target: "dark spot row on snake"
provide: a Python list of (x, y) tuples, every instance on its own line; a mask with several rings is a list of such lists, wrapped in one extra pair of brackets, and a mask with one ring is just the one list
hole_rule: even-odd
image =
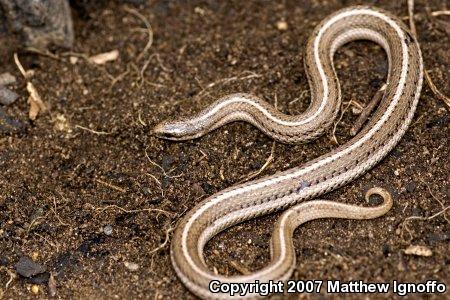
[(415, 39), (409, 31), (405, 31), (406, 33), (407, 38), (405, 38), (405, 42), (408, 44), (413, 42)]

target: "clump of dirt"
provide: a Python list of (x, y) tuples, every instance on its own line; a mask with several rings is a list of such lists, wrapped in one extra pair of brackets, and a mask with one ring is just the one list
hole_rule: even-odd
[[(75, 45), (71, 52), (60, 50), (53, 54), (23, 52), (16, 36), (6, 35), (2, 26), (0, 54), (3, 58), (0, 73), (9, 72), (19, 80), (10, 88), (21, 96), (15, 103), (0, 109), (16, 125), (0, 127), (0, 298), (42, 298), (53, 293), (62, 298), (193, 298), (176, 276), (168, 257), (171, 232), (179, 218), (203, 198), (238, 182), (262, 167), (271, 152), (273, 142), (251, 125), (240, 123), (230, 124), (200, 139), (181, 143), (163, 141), (150, 135), (152, 126), (167, 118), (197, 112), (219, 97), (234, 92), (252, 92), (273, 103), (283, 112), (294, 114), (302, 112), (309, 104), (308, 86), (303, 64), (304, 46), (315, 25), (332, 12), (354, 4), (373, 4), (373, 1), (310, 1), (262, 2), (258, 1), (212, 2), (197, 1), (181, 2), (161, 1), (149, 4), (90, 3), (87, 10), (74, 9)], [(401, 142), (383, 161), (361, 178), (324, 198), (362, 204), (364, 192), (371, 186), (383, 186), (394, 194), (394, 207), (387, 215), (373, 221), (317, 220), (296, 230), (295, 240), (298, 262), (292, 279), (361, 280), (368, 282), (423, 282), (431, 278), (450, 285), (449, 211), (437, 214), (449, 205), (449, 114), (443, 103), (425, 85), (413, 122)], [(268, 243), (273, 225), (279, 213), (249, 221), (218, 235), (206, 247), (207, 262), (223, 274), (233, 274), (262, 267), (269, 261)], [(368, 42), (357, 42), (339, 49), (335, 59), (344, 101), (368, 102), (386, 76), (387, 64), (385, 55), (379, 46)], [(426, 67), (435, 84), (445, 94), (449, 95), (449, 25), (447, 16), (432, 14), (446, 9), (445, 3), (436, 0), (416, 2), (416, 22)], [(336, 147), (329, 134), (308, 145), (275, 144), (273, 161), (259, 176), (300, 165)], [(35, 71), (31, 81), (50, 109), (33, 121), (29, 121), (26, 83), (12, 59), (15, 51), (26, 70)], [(47, 276), (25, 278), (17, 275), (15, 265), (26, 256), (44, 268)], [(350, 138), (349, 132), (359, 110), (351, 105), (335, 130), (337, 142), (342, 143)], [(405, 1), (377, 1), (376, 5), (404, 18), (408, 14)], [(100, 65), (90, 63), (86, 57), (115, 50), (119, 50), (119, 58)], [(407, 255), (404, 251), (411, 246), (427, 246), (432, 256)], [(149, 29), (151, 25), (153, 39), (149, 47)], [(387, 299), (393, 295), (376, 295)]]

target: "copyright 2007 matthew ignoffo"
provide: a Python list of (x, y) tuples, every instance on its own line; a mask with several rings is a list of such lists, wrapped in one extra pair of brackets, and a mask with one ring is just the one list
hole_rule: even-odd
[(261, 282), (257, 280), (253, 282), (239, 283), (221, 282), (218, 280), (212, 280), (209, 284), (209, 290), (214, 293), (226, 294), (230, 296), (241, 296), (252, 295), (267, 296), (273, 294), (292, 294), (296, 293), (317, 294), (321, 293), (332, 294), (383, 294), (392, 293), (399, 296), (405, 296), (415, 294), (439, 294), (444, 295), (447, 291), (447, 287), (445, 283), (434, 280), (430, 280), (415, 283), (394, 281), (390, 282), (365, 282), (361, 280), (349, 281), (346, 282), (338, 280), (300, 280), (278, 281)]

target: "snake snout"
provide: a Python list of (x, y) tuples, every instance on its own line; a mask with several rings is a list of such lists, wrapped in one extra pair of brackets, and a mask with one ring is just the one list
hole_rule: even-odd
[(154, 127), (152, 131), (153, 135), (163, 139), (174, 140), (184, 140), (188, 137), (188, 133), (185, 122), (163, 122), (158, 124)]
[(160, 123), (155, 126), (152, 131), (153, 135), (154, 135), (160, 138), (167, 139), (175, 139), (180, 137), (179, 134), (179, 132), (169, 124), (164, 123)]

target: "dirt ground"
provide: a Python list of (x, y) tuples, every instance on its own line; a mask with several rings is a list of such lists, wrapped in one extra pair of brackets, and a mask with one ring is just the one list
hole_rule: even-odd
[[(219, 97), (234, 92), (252, 92), (277, 105), (285, 113), (298, 114), (309, 105), (309, 90), (303, 65), (304, 46), (315, 25), (330, 13), (353, 4), (370, 4), (386, 9), (407, 21), (406, 1), (301, 1), (160, 1), (147, 4), (81, 1), (73, 10), (76, 40), (72, 53), (59, 48), (53, 57), (25, 52), (16, 36), (8, 34), (4, 25), (0, 29), (1, 73), (10, 72), (19, 79), (11, 88), (22, 96), (12, 105), (1, 108), (15, 125), (0, 127), (0, 299), (51, 298), (48, 286), (49, 273), (56, 284), (56, 298), (95, 299), (166, 299), (195, 298), (180, 282), (171, 265), (169, 255), (170, 233), (179, 218), (201, 199), (236, 183), (261, 168), (269, 156), (273, 141), (250, 125), (242, 123), (230, 124), (200, 139), (181, 143), (165, 141), (151, 136), (151, 128), (163, 119), (197, 112)], [(444, 105), (425, 84), (413, 122), (403, 139), (385, 159), (361, 178), (323, 198), (364, 205), (364, 191), (373, 186), (383, 186), (394, 194), (394, 207), (388, 214), (376, 220), (362, 221), (329, 219), (310, 222), (295, 231), (297, 263), (292, 279), (310, 279), (376, 282), (423, 282), (434, 279), (450, 286), (450, 212), (441, 213), (450, 203), (449, 114)], [(206, 246), (207, 263), (224, 275), (261, 268), (269, 259), (268, 242), (278, 213), (244, 223), (218, 235)], [(351, 100), (367, 103), (387, 74), (386, 56), (379, 46), (368, 42), (357, 42), (338, 50), (335, 61), (341, 84), (344, 104)], [(448, 16), (432, 14), (449, 8), (445, 0), (416, 1), (416, 21), (426, 68), (442, 93), (449, 95), (450, 56), (449, 52), (450, 20)], [(336, 147), (329, 132), (316, 141), (305, 145), (275, 144), (274, 160), (259, 176), (271, 174), (306, 162)], [(13, 59), (14, 51), (26, 69), (34, 70), (32, 82), (50, 109), (33, 121), (29, 121), (26, 84)], [(26, 255), (48, 270), (36, 278), (24, 278), (16, 275), (16, 263)], [(340, 144), (350, 139), (349, 131), (359, 112), (350, 106), (337, 126), (336, 137)], [(84, 57), (118, 49), (120, 58), (101, 66), (89, 63)], [(427, 247), (433, 253), (429, 257), (404, 254), (406, 248), (418, 245)], [(147, 18), (153, 31), (153, 42), (145, 52), (148, 36), (144, 22), (134, 11)], [(293, 299), (328, 299), (322, 295), (293, 295)], [(450, 298), (448, 294), (430, 295), (428, 299)], [(395, 297), (390, 295), (363, 296), (374, 299)], [(288, 28), (278, 28), (277, 23), (285, 21)], [(411, 300), (424, 296), (410, 295)]]

